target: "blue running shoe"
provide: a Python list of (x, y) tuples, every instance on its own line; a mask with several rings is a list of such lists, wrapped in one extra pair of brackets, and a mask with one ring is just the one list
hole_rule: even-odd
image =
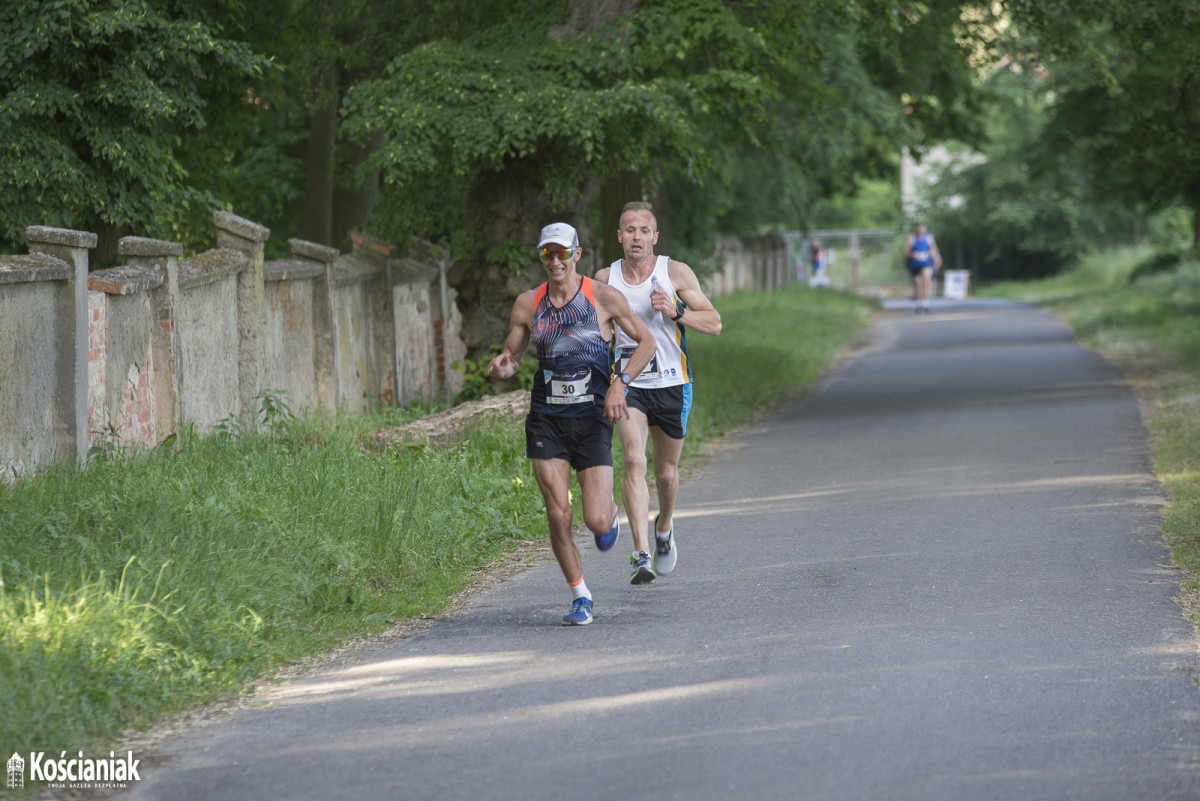
[(653, 562), (653, 568), (656, 573), (666, 575), (673, 571), (676, 565), (677, 557), (677, 549), (673, 534), (673, 526), (665, 540), (658, 538), (657, 531), (658, 516), (656, 516), (654, 525), (655, 539), (655, 552)]
[(609, 530), (603, 534), (595, 534), (595, 544), (599, 551), (606, 551), (612, 548), (615, 544), (619, 536), (619, 514), (614, 517), (613, 522)]
[(594, 619), (592, 611), (593, 606), (591, 598), (577, 598), (574, 601), (567, 615), (562, 618), (563, 625), (573, 625), (580, 626), (590, 624)]

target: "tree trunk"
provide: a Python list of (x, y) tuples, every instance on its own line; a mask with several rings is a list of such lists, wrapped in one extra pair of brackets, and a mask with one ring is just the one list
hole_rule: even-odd
[[(565, 156), (548, 147), (531, 156), (509, 161), (501, 171), (482, 171), (474, 176), (464, 202), (463, 223), (481, 246), (477, 255), (457, 260), (448, 272), (448, 281), (457, 291), (457, 304), (463, 316), (461, 335), (471, 360), (490, 359), (493, 345), (502, 344), (508, 333), (512, 305), (519, 294), (545, 281), (545, 272), (535, 252), (541, 227), (559, 220), (576, 226), (585, 251), (578, 271), (592, 275), (601, 261), (599, 252), (593, 253), (589, 243), (597, 241), (590, 229), (587, 213), (600, 184), (596, 174), (582, 167), (567, 208), (552, 208), (546, 190), (546, 164)], [(639, 0), (569, 0), (570, 22), (551, 29), (548, 34), (552, 38), (586, 32), (615, 17), (638, 10)], [(503, 266), (488, 261), (487, 250), (506, 243), (516, 243), (529, 249), (528, 267), (515, 274), (506, 274)], [(614, 225), (602, 234), (604, 241), (616, 238)], [(512, 382), (497, 382), (501, 389)]]
[(379, 192), (379, 177), (376, 171), (358, 183), (354, 183), (356, 171), (371, 154), (383, 146), (383, 134), (378, 134), (364, 145), (345, 145), (343, 158), (339, 159), (338, 180), (334, 182), (331, 215), (331, 245), (342, 250), (348, 250), (350, 233), (360, 227), (367, 219)]
[(570, 17), (567, 23), (553, 27), (549, 32), (550, 38), (557, 38), (566, 35), (573, 35), (587, 32), (614, 17), (633, 13), (638, 10), (640, 0), (569, 0), (568, 5)]
[(119, 227), (100, 219), (97, 214), (91, 227), (91, 231), (97, 234), (97, 246), (89, 251), (89, 270), (101, 269), (112, 266), (119, 259), (119, 241), (122, 237), (132, 235), (133, 231), (128, 225)]
[(623, 251), (617, 239), (621, 210), (626, 203), (642, 199), (641, 181), (639, 173), (630, 171), (623, 171), (605, 178), (601, 192), (601, 229), (599, 236), (601, 243), (601, 265), (608, 265), (622, 257)]
[(305, 198), (305, 239), (330, 247), (333, 243), (333, 185), (334, 147), (336, 139), (336, 78), (331, 72), (315, 81), (314, 94), (306, 161), (307, 183)]
[[(480, 246), (477, 255), (456, 260), (448, 272), (448, 282), (457, 290), (457, 304), (463, 316), (461, 334), (470, 359), (490, 358), (493, 345), (502, 344), (507, 335), (513, 302), (520, 293), (535, 287), (545, 280), (545, 274), (535, 252), (541, 227), (559, 220), (576, 226), (583, 244), (593, 239), (585, 215), (599, 181), (583, 172), (570, 208), (554, 208), (549, 205), (545, 184), (545, 162), (542, 156), (534, 156), (511, 161), (502, 170), (481, 172), (474, 177), (465, 198), (463, 217), (464, 225)], [(486, 258), (488, 249), (512, 242), (528, 248), (529, 258), (525, 269), (517, 273), (506, 273), (504, 267)]]
[(672, 246), (670, 206), (666, 182), (662, 180), (655, 190), (651, 202), (654, 207), (659, 236), (655, 249), (655, 254), (672, 256)]
[(621, 210), (627, 202), (646, 200), (653, 206), (660, 237), (655, 247), (655, 254), (671, 256), (671, 233), (669, 201), (665, 182), (660, 182), (656, 188), (649, 192), (643, 191), (641, 174), (629, 171), (623, 171), (605, 178), (601, 193), (601, 266), (606, 266), (623, 256), (622, 249), (616, 237), (616, 232), (619, 226)]

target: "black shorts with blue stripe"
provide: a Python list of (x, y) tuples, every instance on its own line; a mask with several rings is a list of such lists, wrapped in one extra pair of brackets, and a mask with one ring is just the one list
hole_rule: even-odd
[(631, 387), (626, 394), (626, 405), (644, 412), (651, 427), (657, 427), (673, 439), (683, 439), (686, 435), (687, 423), (692, 403), (692, 383), (652, 389), (647, 388)]

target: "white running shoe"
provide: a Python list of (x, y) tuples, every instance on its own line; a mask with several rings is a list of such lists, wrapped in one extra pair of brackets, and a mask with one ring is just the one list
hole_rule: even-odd
[(666, 575), (674, 570), (677, 559), (677, 545), (673, 536), (673, 526), (665, 540), (659, 538), (657, 532), (658, 515), (656, 516), (654, 525), (655, 541), (655, 552), (653, 562), (653, 569), (657, 574)]

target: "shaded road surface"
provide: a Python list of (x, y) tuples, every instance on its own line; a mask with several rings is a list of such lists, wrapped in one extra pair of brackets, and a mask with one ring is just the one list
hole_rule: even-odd
[(129, 799), (484, 799), (877, 800), (1074, 799), (1126, 801), (1200, 798), (1200, 698), (1192, 633), (1173, 600), (1177, 588), (1156, 526), (1163, 495), (1148, 466), (1146, 438), (1132, 392), (1104, 361), (1074, 344), (1067, 330), (1045, 312), (1017, 305), (972, 302), (939, 306), (927, 317), (893, 309), (873, 328), (873, 343), (807, 396), (742, 435), (681, 491), (679, 568), (650, 586), (628, 585), (628, 535), (606, 555), (587, 543), (583, 559), (599, 616), (590, 628), (559, 627), (569, 599), (556, 566), (548, 561), (476, 597), (468, 609), (409, 639), (263, 692), (260, 706), (173, 740), (148, 757)]

